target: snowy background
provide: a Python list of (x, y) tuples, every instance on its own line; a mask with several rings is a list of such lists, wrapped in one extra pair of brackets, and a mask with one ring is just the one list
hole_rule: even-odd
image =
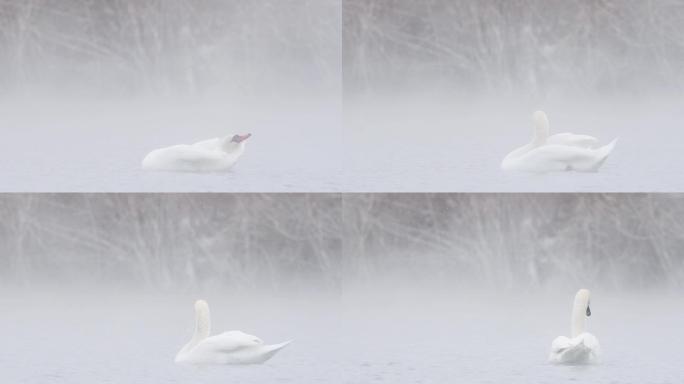
[[(339, 173), (338, 143), (341, 137), (340, 3), (333, 0), (136, 1), (132, 0), (94, 1), (0, 0), (0, 163), (3, 180), (0, 191), (113, 191), (335, 191), (341, 188), (333, 175)], [(147, 153), (156, 148), (246, 132), (254, 133), (240, 162), (229, 174), (198, 177), (187, 175), (142, 173), (139, 164)]]
[[(348, 189), (354, 191), (472, 191), (476, 192), (539, 191), (682, 191), (684, 183), (677, 175), (684, 158), (675, 143), (679, 141), (683, 118), (680, 106), (684, 91), (684, 4), (680, 1), (529, 0), (509, 1), (427, 0), (418, 2), (405, 0), (347, 0), (343, 2), (343, 74), (345, 133), (351, 147), (346, 160), (349, 165)], [(570, 174), (535, 176), (502, 173), (498, 165), (508, 152), (528, 142), (532, 132), (531, 113), (540, 108), (548, 113), (552, 133), (569, 132), (594, 135), (606, 143), (619, 136), (618, 146), (597, 175)]]
[[(218, 383), (228, 380), (252, 383), (300, 382), (438, 382), (458, 379), (469, 382), (574, 382), (675, 383), (681, 381), (682, 303), (684, 198), (680, 195), (584, 194), (495, 195), (491, 194), (318, 194), (310, 195), (118, 194), (0, 195), (0, 293), (0, 328), (4, 330), (5, 347), (0, 354), (0, 378), (15, 383), (133, 382)], [(201, 296), (211, 304), (215, 332), (236, 328), (274, 342), (295, 338), (295, 342), (263, 366), (196, 369), (175, 366), (171, 359), (192, 333), (192, 302)], [(568, 332), (572, 297), (580, 286), (592, 289), (592, 315), (589, 327), (602, 343), (604, 355), (601, 365), (589, 367), (556, 367), (545, 363), (551, 339)]]

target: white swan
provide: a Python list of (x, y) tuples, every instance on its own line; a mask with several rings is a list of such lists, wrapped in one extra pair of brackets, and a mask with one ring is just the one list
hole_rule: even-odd
[(257, 337), (238, 331), (229, 331), (210, 337), (210, 315), (208, 303), (202, 299), (195, 302), (195, 313), (196, 321), (194, 334), (192, 338), (178, 353), (175, 358), (175, 362), (195, 365), (226, 364), (259, 364), (266, 361), (291, 342), (289, 341), (273, 345), (264, 345), (262, 340)]
[(596, 337), (586, 331), (586, 317), (591, 316), (590, 303), (590, 291), (586, 289), (580, 289), (575, 296), (573, 307), (571, 322), (571, 338), (560, 336), (553, 340), (549, 360), (550, 362), (560, 364), (589, 364), (598, 362), (600, 351), (600, 346)]
[(216, 138), (198, 142), (190, 145), (178, 145), (157, 149), (147, 154), (142, 163), (143, 170), (162, 171), (203, 172), (214, 172), (225, 171), (232, 167), (243, 153), (245, 148), (245, 142), (252, 134), (234, 135), (223, 138)]
[(536, 172), (567, 171), (593, 172), (597, 171), (614, 148), (617, 139), (604, 146), (598, 146), (599, 140), (591, 136), (563, 133), (549, 136), (549, 123), (546, 114), (542, 111), (538, 111), (533, 114), (533, 120), (535, 129), (532, 141), (528, 144), (513, 151), (506, 156), (501, 164), (501, 169), (506, 170)]

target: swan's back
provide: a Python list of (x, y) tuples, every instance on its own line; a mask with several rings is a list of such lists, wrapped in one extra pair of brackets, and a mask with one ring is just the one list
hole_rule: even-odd
[(516, 170), (532, 172), (566, 171), (593, 172), (597, 171), (613, 150), (616, 140), (602, 147), (594, 149), (578, 147), (579, 146), (557, 145), (553, 144), (540, 146), (530, 150), (516, 158), (506, 159), (508, 168), (501, 167), (507, 170)]
[(550, 145), (560, 145), (583, 148), (596, 148), (599, 144), (599, 140), (593, 136), (585, 135), (580, 135), (569, 133), (559, 133), (551, 136), (547, 138), (546, 143)]
[(253, 347), (263, 345), (263, 341), (258, 337), (239, 331), (229, 331), (207, 338), (202, 344), (206, 348), (210, 348), (222, 352), (229, 352), (244, 348)]
[(265, 362), (281, 349), (285, 347), (290, 342), (272, 345), (264, 345), (262, 340), (255, 336), (239, 331), (229, 331), (221, 334), (209, 337), (205, 339), (195, 347), (184, 362), (197, 365), (214, 364), (259, 364)]
[(190, 145), (176, 145), (174, 146), (158, 149), (151, 152), (144, 158), (142, 165), (143, 169), (148, 170), (177, 171), (185, 171), (189, 172), (198, 171), (214, 171), (223, 169), (226, 157), (222, 152), (206, 150)]
[(192, 146), (201, 149), (211, 150), (214, 151), (218, 151), (222, 150), (223, 143), (223, 139), (221, 138), (213, 138), (215, 139), (210, 139), (197, 142), (192, 144)]
[(551, 352), (549, 356), (549, 361), (558, 364), (590, 364), (598, 362), (600, 353), (600, 346), (596, 337), (589, 333), (582, 333), (576, 337), (570, 338), (563, 336), (557, 337), (552, 343)]

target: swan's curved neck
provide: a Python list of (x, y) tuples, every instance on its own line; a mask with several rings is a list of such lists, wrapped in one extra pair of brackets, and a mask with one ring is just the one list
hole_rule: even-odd
[(544, 144), (549, 136), (549, 124), (548, 119), (546, 115), (543, 111), (537, 111), (533, 114), (534, 132), (533, 138), (531, 144), (536, 147)]
[(204, 302), (198, 302), (195, 306), (195, 330), (192, 339), (181, 349), (177, 355), (177, 360), (183, 358), (193, 350), (199, 343), (210, 335), (210, 314), (208, 305)]
[(234, 153), (240, 153), (244, 151), (244, 142), (240, 142), (238, 143), (233, 141), (232, 142), (230, 137), (223, 140), (222, 150), (227, 153), (233, 154)]
[(192, 341), (198, 342), (206, 338), (210, 335), (210, 315), (208, 306), (204, 306), (196, 308), (195, 319), (195, 331), (193, 336)]
[(548, 121), (545, 120), (541, 121), (535, 121), (535, 126), (533, 138), (531, 144), (535, 146), (539, 146), (544, 144), (547, 140), (549, 136), (549, 132)]
[(587, 307), (589, 306), (588, 295), (583, 294), (581, 290), (576, 296), (573, 304), (573, 308), (571, 320), (571, 336), (574, 337), (578, 336), (586, 331), (586, 321)]
[(180, 350), (176, 356), (176, 362), (182, 361), (188, 358), (196, 346), (209, 336), (210, 332), (210, 314), (208, 304), (203, 300), (198, 300), (195, 304), (195, 330), (192, 339)]

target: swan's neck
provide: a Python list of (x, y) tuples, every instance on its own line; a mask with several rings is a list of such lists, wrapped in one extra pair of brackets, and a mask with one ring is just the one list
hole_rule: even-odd
[(180, 356), (184, 354), (188, 353), (195, 347), (203, 340), (207, 338), (210, 334), (210, 314), (208, 306), (200, 306), (196, 307), (195, 314), (195, 328), (194, 333), (192, 338), (181, 350), (178, 354)]
[(535, 148), (543, 145), (546, 143), (548, 136), (549, 135), (542, 136), (535, 134), (530, 144), (531, 146)]
[(223, 143), (222, 148), (223, 151), (229, 154), (241, 154), (244, 150), (245, 143), (241, 142), (237, 143), (238, 142), (231, 141), (231, 138), (226, 138)]
[(542, 114), (534, 117), (534, 133), (533, 138), (531, 144), (535, 147), (545, 144), (549, 136), (549, 124), (545, 114)]
[(545, 144), (547, 140), (549, 135), (548, 131), (548, 127), (544, 128), (545, 127), (535, 127), (535, 129), (531, 144), (533, 147), (537, 147)]
[(571, 337), (576, 337), (582, 333), (586, 332), (586, 314), (588, 302), (582, 298), (576, 297), (574, 302), (573, 307), (571, 322)]
[(209, 307), (201, 308), (196, 310), (195, 327), (195, 331), (193, 336), (193, 340), (200, 341), (208, 337), (210, 333), (210, 329), (211, 327), (210, 322), (210, 318)]

